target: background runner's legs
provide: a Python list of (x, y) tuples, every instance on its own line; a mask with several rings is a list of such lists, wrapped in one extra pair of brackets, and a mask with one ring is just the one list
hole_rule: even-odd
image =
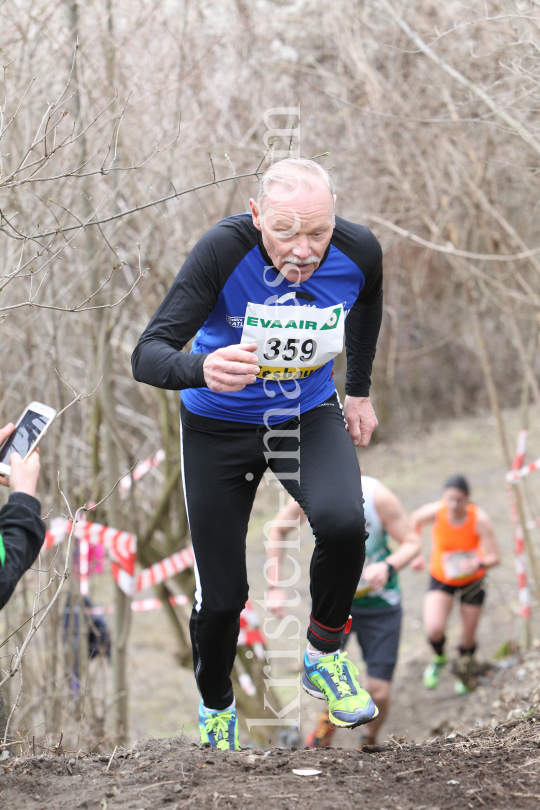
[(195, 675), (205, 707), (220, 710), (227, 708), (234, 699), (230, 676), (236, 654), (240, 615), (248, 596), (245, 544), (248, 522), (256, 491), (266, 465), (256, 427), (193, 415), (182, 406), (182, 449), (186, 502), (196, 563), (197, 589), (190, 623)]
[[(339, 650), (341, 638), (331, 631), (343, 627), (347, 620), (365, 559), (365, 523), (360, 471), (355, 451), (345, 425), (340, 406), (335, 395), (325, 403), (300, 416), (300, 465), (296, 458), (270, 458), (269, 465), (286, 489), (299, 503), (306, 512), (315, 536), (315, 546), (310, 569), (313, 624), (308, 633), (308, 640), (318, 649), (330, 652)], [(292, 434), (298, 429), (298, 419), (286, 423), (292, 436), (266, 437), (271, 451), (295, 453), (298, 449), (298, 437)], [(284, 474), (297, 473), (293, 478), (285, 478)]]
[(481, 606), (474, 605), (461, 602), (460, 606), (461, 620), (462, 624), (461, 629), (461, 646), (465, 649), (472, 649), (475, 644), (476, 631), (482, 610)]
[(425, 594), (423, 610), (425, 631), (430, 640), (436, 642), (444, 638), (448, 620), (452, 610), (454, 600), (453, 596), (441, 590), (430, 590)]

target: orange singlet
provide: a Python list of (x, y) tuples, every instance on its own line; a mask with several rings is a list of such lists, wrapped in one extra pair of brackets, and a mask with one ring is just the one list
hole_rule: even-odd
[(484, 555), (480, 544), (481, 539), (476, 530), (477, 516), (477, 507), (473, 504), (468, 504), (466, 521), (460, 526), (450, 523), (448, 516), (448, 505), (444, 501), (436, 514), (436, 518), (432, 530), (432, 549), (430, 557), (429, 572), (436, 579), (450, 586), (462, 587), (484, 577), (485, 570), (480, 569), (471, 575), (459, 576), (459, 566), (470, 556), (475, 553), (482, 559)]

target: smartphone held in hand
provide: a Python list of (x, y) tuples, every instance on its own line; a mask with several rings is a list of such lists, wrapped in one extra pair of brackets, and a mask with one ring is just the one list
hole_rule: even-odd
[(24, 461), (36, 448), (56, 415), (56, 410), (39, 402), (34, 401), (29, 404), (18, 421), (13, 432), (3, 443), (0, 448), (0, 475), (9, 477), (11, 470), (9, 459), (12, 453), (17, 452)]

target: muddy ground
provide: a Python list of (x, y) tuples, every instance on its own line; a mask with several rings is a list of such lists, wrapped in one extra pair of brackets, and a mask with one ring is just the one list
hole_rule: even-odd
[[(40, 810), (44, 808), (99, 810), (147, 810), (193, 808), (253, 808), (263, 806), (269, 810), (310, 807), (315, 810), (358, 807), (360, 802), (376, 810), (431, 810), (477, 808), (537, 808), (539, 803), (540, 732), (536, 714), (522, 721), (512, 721), (493, 729), (482, 729), (465, 736), (440, 737), (431, 742), (385, 745), (370, 753), (329, 748), (320, 750), (254, 749), (224, 753), (187, 743), (183, 738), (168, 740), (149, 739), (128, 750), (117, 751), (114, 758), (96, 754), (37, 754), (10, 763), (0, 777), (1, 806), (15, 810)], [(304, 776), (293, 773), (304, 768), (317, 771), (317, 775)]]
[[(406, 742), (395, 735), (384, 744), (359, 751), (338, 747), (319, 750), (274, 748), (263, 750), (249, 747), (239, 752), (220, 752), (188, 742), (184, 734), (168, 739), (147, 739), (137, 742), (131, 750), (116, 749), (114, 756), (100, 748), (91, 753), (42, 747), (43, 739), (27, 745), (25, 753), (0, 764), (0, 808), (15, 810), (74, 810), (181, 810), (185, 808), (255, 808), (263, 805), (268, 810), (309, 807), (314, 810), (358, 808), (360, 802), (374, 810), (453, 810), (492, 808), (537, 808), (540, 804), (540, 651), (534, 651), (526, 655), (506, 659), (493, 668), (467, 702), (463, 703), (458, 729), (442, 728), (435, 738), (420, 742)], [(293, 773), (303, 769), (317, 770), (317, 774), (304, 776)]]

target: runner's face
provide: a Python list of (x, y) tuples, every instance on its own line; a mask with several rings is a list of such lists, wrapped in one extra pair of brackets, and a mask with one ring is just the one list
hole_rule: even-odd
[(301, 283), (308, 280), (318, 267), (330, 242), (334, 226), (334, 205), (335, 201), (324, 181), (310, 178), (313, 187), (309, 189), (300, 184), (293, 192), (278, 183), (274, 183), (264, 201), (262, 215), (255, 200), (250, 200), (254, 226), (261, 231), (263, 243), (276, 269), (291, 282)]
[(448, 505), (450, 520), (453, 522), (463, 520), (466, 516), (469, 499), (465, 493), (458, 489), (453, 487), (449, 487), (444, 491), (443, 496)]

